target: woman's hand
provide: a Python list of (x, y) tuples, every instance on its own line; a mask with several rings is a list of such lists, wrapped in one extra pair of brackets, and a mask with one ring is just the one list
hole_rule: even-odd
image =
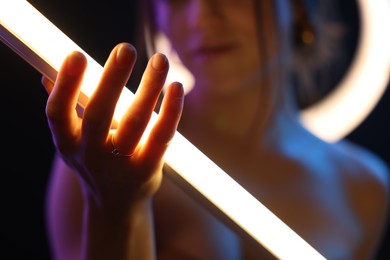
[(42, 82), (50, 93), (46, 108), (46, 112), (54, 143), (57, 150), (64, 160), (78, 175), (83, 190), (86, 203), (100, 211), (108, 212), (114, 216), (118, 217), (128, 211), (131, 206), (151, 197), (159, 187), (162, 175), (163, 156), (176, 130), (181, 115), (183, 102), (183, 89), (180, 83), (174, 83), (170, 84), (164, 96), (157, 121), (144, 143), (139, 142), (154, 110), (165, 81), (169, 66), (167, 59), (161, 54), (156, 54), (150, 59), (133, 102), (115, 131), (110, 129), (116, 104), (122, 90), (129, 78), (136, 60), (136, 50), (130, 44), (122, 43), (116, 46), (111, 53), (104, 67), (104, 71), (96, 90), (90, 98), (84, 110), (82, 118), (77, 115), (77, 102), (80, 91), (80, 84), (87, 62), (85, 57), (80, 53), (76, 52), (69, 55), (64, 62), (53, 85), (45, 78)]

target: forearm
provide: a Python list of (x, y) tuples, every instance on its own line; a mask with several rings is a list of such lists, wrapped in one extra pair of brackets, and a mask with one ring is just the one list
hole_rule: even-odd
[(83, 245), (84, 250), (83, 255), (83, 259), (92, 259), (96, 260), (103, 259), (136, 259), (138, 260), (155, 259), (155, 249), (153, 223), (152, 211), (150, 202), (146, 202), (136, 206), (126, 214), (121, 216), (115, 217), (115, 215), (104, 213), (92, 206), (86, 207), (84, 217), (85, 228), (84, 232)]

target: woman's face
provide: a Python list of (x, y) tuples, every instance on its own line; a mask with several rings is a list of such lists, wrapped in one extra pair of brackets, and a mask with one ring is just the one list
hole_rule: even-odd
[[(153, 0), (156, 13), (156, 27), (168, 37), (183, 63), (193, 74), (196, 80), (196, 87), (209, 91), (218, 91), (218, 93), (231, 93), (239, 89), (256, 74), (261, 71), (260, 54), (261, 43), (258, 36), (258, 28), (255, 21), (254, 0)], [(261, 1), (269, 4), (262, 4), (265, 8), (272, 9), (272, 1)], [(269, 19), (269, 23), (273, 23), (273, 19)], [(266, 12), (272, 13), (272, 10), (266, 10)]]

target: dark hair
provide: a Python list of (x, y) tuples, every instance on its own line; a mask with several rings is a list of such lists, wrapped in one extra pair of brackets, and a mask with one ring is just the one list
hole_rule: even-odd
[(355, 0), (346, 0), (342, 1), (328, 0), (292, 0), (294, 12), (293, 23), (293, 42), (294, 46), (293, 55), (293, 63), (292, 78), (298, 102), (301, 108), (309, 106), (318, 101), (331, 92), (340, 81), (346, 72), (354, 56), (357, 44), (359, 25), (358, 7)]
[(156, 31), (155, 26), (155, 14), (154, 16), (155, 11), (152, 2), (154, 0), (142, 0), (138, 1), (137, 0), (138, 18), (139, 24), (136, 28), (136, 35), (137, 33), (136, 41), (137, 49), (148, 59), (148, 53), (152, 50), (148, 50), (148, 48), (155, 49), (154, 43), (152, 39), (155, 32)]

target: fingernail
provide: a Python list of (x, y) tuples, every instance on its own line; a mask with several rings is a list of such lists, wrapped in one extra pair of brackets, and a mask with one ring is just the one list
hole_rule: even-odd
[(183, 85), (179, 82), (174, 82), (172, 86), (172, 94), (177, 97), (181, 98), (184, 94), (184, 90)]
[(116, 61), (118, 65), (122, 67), (126, 67), (130, 65), (133, 61), (136, 54), (135, 49), (129, 44), (125, 43), (120, 46), (116, 53)]
[(167, 60), (166, 56), (160, 53), (157, 53), (153, 56), (152, 61), (152, 66), (155, 70), (160, 71), (161, 71), (165, 70), (168, 64), (168, 60)]
[(74, 75), (80, 72), (80, 71), (84, 65), (85, 60), (85, 56), (81, 53), (77, 51), (76, 51), (72, 53), (67, 61), (67, 70), (68, 74), (73, 75)]

